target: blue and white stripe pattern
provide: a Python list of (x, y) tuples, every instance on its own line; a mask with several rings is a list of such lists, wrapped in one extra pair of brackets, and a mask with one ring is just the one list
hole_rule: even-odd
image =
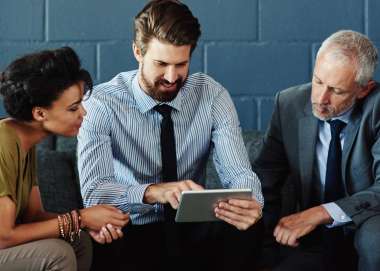
[[(91, 97), (84, 102), (87, 113), (78, 137), (78, 163), (82, 195), (86, 207), (98, 204), (111, 204), (130, 214), (134, 224), (146, 224), (163, 220), (163, 206), (159, 204), (151, 205), (143, 203), (143, 196), (146, 188), (151, 184), (160, 182), (161, 164), (160, 135), (160, 125), (162, 117), (152, 108), (158, 103), (139, 88), (137, 70), (119, 74), (110, 81), (96, 86)], [(263, 205), (263, 198), (259, 179), (252, 170), (242, 138), (237, 114), (228, 92), (219, 84), (202, 72), (190, 76), (175, 99), (167, 104), (173, 107), (172, 116), (176, 141), (176, 150), (179, 180), (189, 179), (204, 185), (205, 168), (209, 153), (213, 151), (213, 158), (220, 178), (225, 188), (252, 188), (254, 197)]]

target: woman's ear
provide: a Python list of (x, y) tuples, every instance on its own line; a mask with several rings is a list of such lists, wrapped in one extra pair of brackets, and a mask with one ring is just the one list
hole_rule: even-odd
[(32, 111), (32, 115), (35, 120), (38, 121), (44, 121), (46, 118), (47, 113), (45, 109), (41, 107), (33, 107)]

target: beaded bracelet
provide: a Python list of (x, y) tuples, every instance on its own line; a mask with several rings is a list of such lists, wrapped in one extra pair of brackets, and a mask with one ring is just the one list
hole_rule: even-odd
[(59, 230), (59, 234), (60, 238), (64, 239), (64, 233), (63, 224), (62, 217), (60, 216), (58, 216), (58, 222)]
[(77, 242), (79, 240), (81, 228), (80, 221), (81, 223), (81, 218), (79, 213), (77, 209), (72, 211), (61, 215), (58, 215), (58, 222), (59, 234), (60, 238), (61, 238), (71, 243)]

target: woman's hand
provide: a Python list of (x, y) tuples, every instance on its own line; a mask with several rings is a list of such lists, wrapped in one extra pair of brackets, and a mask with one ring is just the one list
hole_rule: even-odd
[(80, 210), (81, 222), (81, 228), (85, 227), (91, 230), (99, 233), (105, 225), (110, 224), (117, 228), (123, 228), (129, 221), (129, 214), (125, 214), (120, 210), (113, 206), (107, 205), (98, 205), (91, 207)]
[(123, 233), (121, 229), (119, 227), (115, 227), (110, 224), (108, 224), (104, 227), (102, 227), (101, 231), (97, 232), (93, 231), (89, 231), (90, 236), (97, 242), (101, 244), (107, 243), (111, 243), (114, 240), (116, 240), (123, 237)]

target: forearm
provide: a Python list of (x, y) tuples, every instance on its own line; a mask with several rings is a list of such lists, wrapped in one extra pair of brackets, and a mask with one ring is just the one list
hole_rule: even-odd
[(41, 197), (38, 186), (34, 186), (31, 191), (30, 195), (29, 202), (23, 216), (22, 221), (24, 223), (29, 223), (41, 221), (45, 221), (51, 219), (57, 218), (57, 214), (50, 213), (45, 211), (42, 204)]
[(32, 216), (25, 216), (23, 222), (26, 223), (40, 222), (56, 218), (58, 215), (59, 214), (47, 212), (42, 210), (42, 211), (36, 213)]
[(149, 184), (139, 185), (130, 185), (120, 184), (115, 181), (109, 180), (105, 181), (100, 181), (89, 187), (82, 188), (83, 200), (85, 207), (88, 207), (101, 204), (107, 204), (112, 205), (116, 207), (125, 212), (135, 213), (136, 212), (144, 212), (148, 209), (153, 208), (153, 207), (143, 202), (144, 195), (145, 191)]
[(52, 238), (59, 238), (59, 230), (57, 217), (46, 221), (24, 224), (17, 225), (12, 229), (5, 233), (0, 234), (0, 249), (8, 248), (11, 247), (32, 241), (43, 239)]
[[(227, 188), (237, 189), (246, 188), (252, 189), (252, 195), (263, 207), (264, 201), (260, 181), (257, 175), (252, 171), (246, 151), (243, 143), (241, 138), (235, 141), (236, 145), (226, 142), (221, 146), (218, 145), (219, 142), (216, 143), (215, 159), (216, 163), (215, 164), (218, 170), (219, 176), (224, 187)], [(233, 146), (229, 149), (225, 148), (226, 145)], [(240, 144), (236, 143), (240, 141)], [(239, 135), (236, 137), (240, 137)]]
[(252, 189), (254, 198), (262, 205), (264, 201), (263, 199), (260, 181), (257, 176), (252, 170), (247, 152), (242, 138), (240, 129), (238, 125), (238, 121), (234, 118), (230, 122), (224, 123), (220, 120), (215, 126), (215, 130), (212, 135), (212, 140), (215, 146), (214, 153), (214, 163), (223, 186), (223, 187), (236, 189), (243, 188), (248, 188)]

